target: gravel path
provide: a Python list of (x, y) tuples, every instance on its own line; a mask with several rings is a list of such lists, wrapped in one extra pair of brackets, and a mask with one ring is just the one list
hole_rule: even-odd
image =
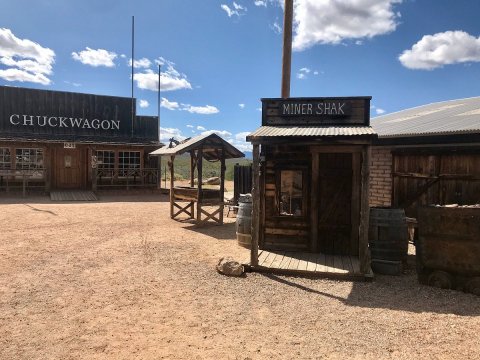
[(230, 278), (217, 274), (214, 268), (220, 257), (229, 255), (240, 260), (249, 252), (236, 244), (233, 217), (223, 226), (197, 228), (191, 224), (170, 220), (167, 196), (151, 196), (104, 198), (100, 202), (80, 203), (53, 203), (45, 198), (31, 198), (25, 201), (0, 199), (0, 359), (323, 359), (412, 359), (480, 359), (480, 297), (460, 292), (435, 289), (418, 285), (413, 268), (400, 277), (378, 276), (370, 284), (250, 274), (243, 278)]

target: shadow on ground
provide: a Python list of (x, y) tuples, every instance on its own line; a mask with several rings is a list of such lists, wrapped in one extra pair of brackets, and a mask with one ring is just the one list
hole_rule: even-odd
[[(455, 290), (445, 290), (423, 285), (418, 282), (415, 267), (415, 256), (410, 254), (406, 269), (402, 275), (394, 276), (376, 274), (373, 282), (352, 282), (352, 288), (347, 298), (339, 297), (322, 290), (318, 290), (315, 285), (315, 280), (307, 280), (303, 278), (295, 277), (279, 276), (271, 274), (261, 274), (265, 277), (278, 283), (320, 296), (336, 299), (349, 306), (386, 309), (419, 313), (423, 312), (445, 314), (454, 314), (460, 316), (480, 316), (480, 297)], [(472, 306), (472, 297), (478, 298), (478, 302), (474, 302), (475, 306)]]

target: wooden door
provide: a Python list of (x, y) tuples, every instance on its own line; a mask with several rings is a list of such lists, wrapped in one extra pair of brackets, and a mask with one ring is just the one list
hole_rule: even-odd
[[(318, 250), (323, 253), (337, 255), (351, 255), (358, 256), (358, 231), (354, 232), (352, 229), (358, 226), (359, 212), (359, 204), (358, 197), (359, 191), (357, 184), (353, 187), (354, 179), (358, 178), (358, 169), (353, 168), (354, 158), (356, 158), (356, 154), (348, 153), (322, 153), (319, 157), (318, 207)], [(359, 165), (356, 160), (355, 166)]]
[(54, 169), (54, 180), (53, 178), (54, 187), (58, 189), (81, 189), (85, 188), (86, 167), (85, 163), (86, 155), (82, 149), (71, 149), (57, 148), (55, 152)]

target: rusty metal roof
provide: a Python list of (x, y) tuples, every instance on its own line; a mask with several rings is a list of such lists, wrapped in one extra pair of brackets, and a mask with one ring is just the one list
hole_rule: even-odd
[(211, 161), (220, 159), (222, 149), (224, 150), (226, 159), (231, 158), (240, 158), (245, 156), (241, 151), (213, 132), (212, 134), (201, 135), (192, 138), (172, 148), (167, 147), (163, 147), (152, 152), (149, 154), (158, 156), (167, 155), (179, 155), (192, 150), (197, 150), (201, 148), (203, 149), (203, 157), (206, 159)]
[(371, 119), (371, 124), (380, 137), (378, 138), (395, 137), (461, 134), (480, 133), (480, 97), (460, 99), (429, 104), (381, 116)]
[(353, 126), (349, 127), (333, 126), (318, 127), (318, 126), (313, 127), (295, 126), (262, 126), (247, 136), (247, 141), (258, 140), (262, 138), (283, 137), (318, 137), (341, 136), (355, 136), (376, 135), (376, 134), (372, 127), (366, 126)]

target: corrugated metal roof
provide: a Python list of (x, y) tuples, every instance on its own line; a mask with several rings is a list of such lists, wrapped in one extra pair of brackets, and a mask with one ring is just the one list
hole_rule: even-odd
[(292, 126), (262, 126), (246, 137), (248, 141), (254, 140), (258, 138), (269, 137), (312, 137), (335, 136), (351, 136), (372, 135), (376, 134), (372, 127), (365, 126), (347, 127), (330, 126), (322, 127), (314, 126), (316, 127)]
[(480, 133), (480, 97), (473, 98), (461, 99), (430, 104), (397, 112), (377, 117), (371, 120), (371, 125), (378, 134), (380, 138), (385, 137), (419, 136), (424, 135), (442, 135), (468, 133)]
[[(199, 135), (190, 139), (183, 143), (171, 148), (163, 147), (150, 153), (150, 155), (179, 155), (191, 150), (198, 149), (200, 146), (214, 148), (219, 150), (223, 147), (225, 151), (225, 158), (240, 158), (245, 156), (242, 152), (213, 132), (212, 134)], [(208, 160), (219, 159), (219, 152), (204, 152), (204, 157)]]

